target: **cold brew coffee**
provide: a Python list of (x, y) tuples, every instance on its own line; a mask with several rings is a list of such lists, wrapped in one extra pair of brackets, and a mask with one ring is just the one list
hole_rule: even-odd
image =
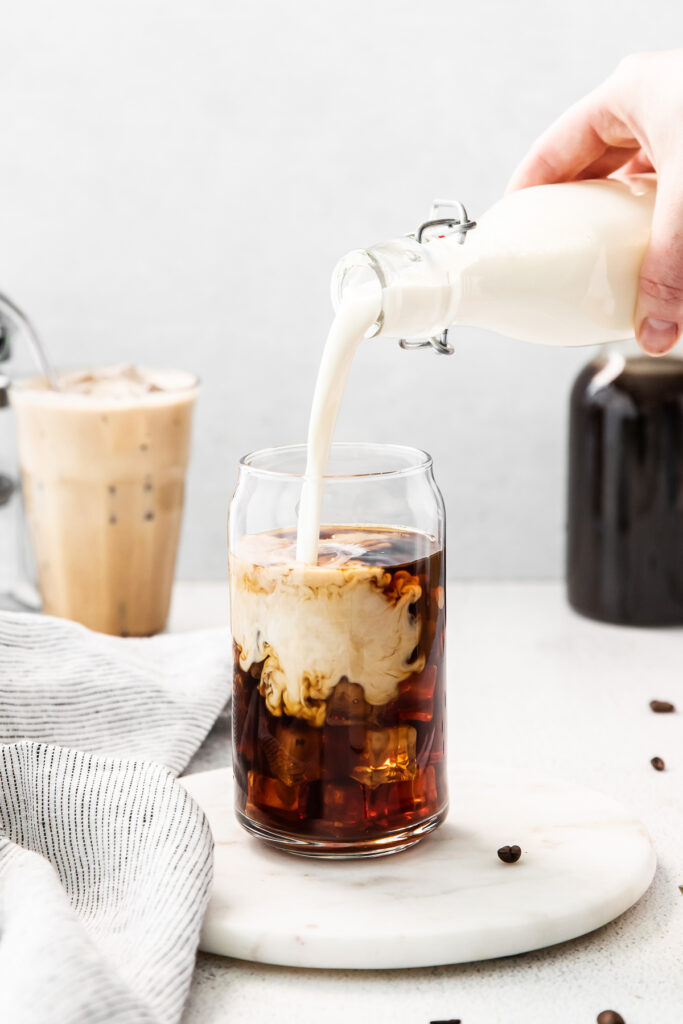
[(328, 526), (321, 528), (317, 564), (296, 562), (296, 529), (244, 535), (230, 555), (231, 611), (234, 656), (233, 747), (237, 816), (246, 829), (281, 848), (326, 856), (383, 854), (412, 844), (443, 821), (447, 807), (445, 764), (445, 604), (443, 551), (431, 537), (416, 531), (376, 527)]
[(683, 361), (672, 355), (657, 359), (646, 356), (624, 359), (616, 354), (594, 360), (578, 375), (571, 397), (567, 573), (569, 602), (577, 611), (589, 617), (613, 623), (658, 626), (683, 624)]

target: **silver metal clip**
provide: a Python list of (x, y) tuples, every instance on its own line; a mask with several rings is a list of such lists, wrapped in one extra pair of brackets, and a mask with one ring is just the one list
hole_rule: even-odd
[[(457, 215), (448, 217), (432, 217), (421, 224), (414, 235), (417, 243), (426, 244), (423, 240), (424, 233), (431, 229), (440, 227), (447, 229), (458, 236), (457, 240), (459, 244), (463, 244), (467, 236), (467, 232), (476, 227), (476, 222), (470, 220), (464, 205), (456, 200), (435, 200), (432, 207), (432, 215), (440, 209), (450, 207), (455, 209)], [(398, 339), (400, 347), (406, 350), (411, 350), (431, 347), (435, 351), (441, 354), (450, 355), (454, 353), (454, 348), (448, 341), (448, 329), (444, 329), (443, 334), (423, 340)]]

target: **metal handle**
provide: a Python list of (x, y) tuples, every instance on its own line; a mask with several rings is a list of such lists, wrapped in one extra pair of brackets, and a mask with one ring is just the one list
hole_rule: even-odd
[[(48, 361), (37, 331), (25, 313), (10, 299), (0, 292), (0, 325), (4, 329), (3, 319), (9, 320), (17, 329), (25, 335), (33, 355), (50, 388), (58, 391), (58, 384), (54, 373)], [(0, 348), (5, 346), (1, 343)]]
[[(453, 207), (457, 212), (457, 216), (447, 217), (433, 217), (423, 222), (418, 228), (415, 234), (416, 241), (421, 244), (428, 244), (428, 240), (423, 242), (424, 233), (431, 229), (439, 227), (447, 228), (458, 236), (457, 240), (459, 244), (463, 244), (467, 236), (467, 232), (476, 227), (476, 221), (470, 220), (464, 205), (458, 200), (435, 200), (432, 207), (432, 213), (443, 207)], [(423, 340), (410, 340), (403, 338), (398, 341), (401, 348), (408, 350), (431, 348), (440, 354), (449, 355), (453, 354), (454, 348), (448, 341), (448, 327), (439, 335)]]
[(405, 350), (410, 350), (431, 347), (440, 354), (449, 355), (454, 354), (454, 347), (448, 343), (448, 329), (445, 329), (441, 335), (432, 337), (424, 340), (417, 340), (399, 339), (399, 346)]

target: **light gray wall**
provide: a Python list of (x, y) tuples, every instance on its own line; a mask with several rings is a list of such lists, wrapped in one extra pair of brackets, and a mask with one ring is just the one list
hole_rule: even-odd
[[(516, 161), (547, 122), (606, 75), (624, 53), (676, 44), (683, 30), (683, 6), (668, 0), (576, 0), (570, 5), (541, 0), (368, 0), (232, 3), (221, 0), (22, 0), (4, 7), (0, 67), (0, 286), (33, 314), (57, 363), (137, 360), (186, 366), (203, 377), (180, 567), (184, 578), (221, 577), (225, 571), (225, 514), (239, 453), (258, 446), (304, 438), (314, 374), (330, 316), (328, 284), (331, 268), (344, 251), (413, 229), (435, 196), (459, 196), (475, 217), (499, 196)], [(450, 514), (450, 568), (453, 575), (489, 577), (557, 576), (562, 570), (567, 393), (572, 377), (591, 352), (538, 348), (465, 329), (456, 335), (457, 354), (449, 360), (426, 353), (405, 354), (388, 340), (365, 344), (357, 357), (337, 437), (403, 441), (432, 450)]]

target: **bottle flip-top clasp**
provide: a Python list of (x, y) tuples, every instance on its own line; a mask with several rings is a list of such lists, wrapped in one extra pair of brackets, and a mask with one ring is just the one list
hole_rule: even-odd
[[(420, 225), (415, 234), (415, 238), (418, 243), (427, 244), (428, 240), (423, 241), (425, 233), (437, 228), (441, 228), (440, 237), (447, 231), (456, 235), (458, 244), (464, 244), (468, 232), (476, 226), (476, 222), (469, 219), (465, 206), (457, 200), (435, 200), (430, 211), (430, 218)], [(453, 354), (454, 348), (448, 341), (448, 327), (439, 335), (423, 340), (417, 340), (399, 339), (399, 344), (403, 349), (410, 350), (431, 347), (438, 353), (448, 355)], [(456, 215), (446, 216), (438, 216), (438, 211), (445, 208), (453, 208)]]

